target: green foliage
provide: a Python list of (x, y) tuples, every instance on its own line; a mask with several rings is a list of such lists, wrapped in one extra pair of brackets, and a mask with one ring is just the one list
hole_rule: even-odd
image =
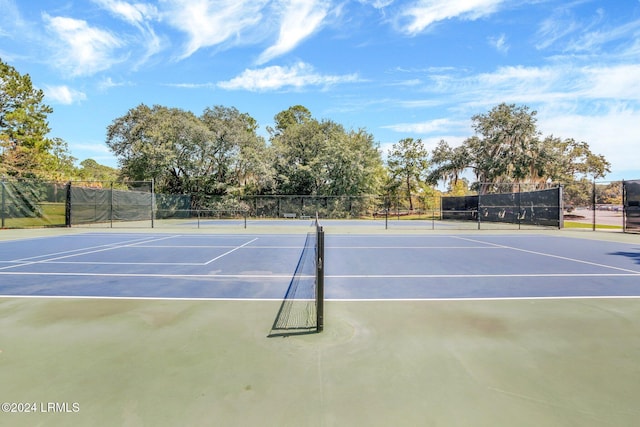
[(44, 94), (42, 90), (35, 89), (28, 74), (22, 75), (14, 68), (0, 60), (0, 174), (17, 178), (34, 178), (60, 181), (74, 177), (76, 173), (75, 160), (70, 154), (66, 142), (59, 138), (50, 138), (46, 136), (50, 130), (47, 121), (47, 115), (53, 112), (51, 107), (43, 103)]
[[(268, 181), (270, 173), (264, 155), (266, 149), (264, 140), (256, 135), (257, 123), (247, 114), (240, 113), (237, 109), (218, 106), (206, 109), (200, 118), (184, 110), (155, 105), (151, 108), (142, 104), (114, 120), (107, 130), (107, 145), (119, 159), (122, 177), (132, 180), (155, 180), (158, 191), (176, 194), (199, 194), (204, 197), (239, 192), (246, 186), (259, 185), (263, 181)], [(194, 199), (195, 206), (202, 206), (203, 200)]]
[(296, 106), (276, 115), (276, 130), (271, 129), (270, 148), (273, 155), (275, 171), (275, 185), (273, 190), (281, 194), (318, 195), (330, 196), (335, 195), (356, 195), (369, 194), (378, 190), (383, 169), (380, 153), (372, 135), (363, 130), (355, 130), (346, 131), (341, 125), (329, 120), (320, 121), (313, 119), (304, 107)]
[(80, 163), (80, 168), (78, 171), (78, 177), (84, 181), (116, 181), (119, 177), (119, 170), (99, 164), (94, 159), (86, 159)]
[(409, 209), (413, 211), (413, 196), (420, 184), (427, 178), (428, 160), (428, 152), (420, 139), (406, 138), (393, 145), (389, 155), (387, 163), (390, 177), (390, 189), (402, 192), (409, 203)]
[(456, 182), (463, 171), (470, 169), (476, 175), (478, 190), (483, 193), (492, 190), (489, 183), (535, 183), (558, 182), (568, 183), (589, 176), (595, 179), (603, 177), (609, 171), (610, 165), (603, 156), (591, 153), (588, 143), (548, 136), (541, 140), (536, 123), (536, 113), (525, 106), (508, 105), (503, 103), (495, 107), (486, 114), (479, 114), (472, 117), (472, 126), (477, 134), (467, 139), (460, 147), (452, 148), (443, 140), (434, 150), (432, 160), (434, 167), (429, 176), (429, 182), (435, 183), (440, 180)]

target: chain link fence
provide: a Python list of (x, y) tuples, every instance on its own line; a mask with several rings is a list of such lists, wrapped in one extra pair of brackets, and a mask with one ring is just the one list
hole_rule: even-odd
[(386, 228), (477, 229), (513, 229), (545, 227), (593, 230), (640, 231), (640, 180), (609, 182), (578, 181), (566, 186), (555, 185), (507, 184), (484, 183), (475, 187), (475, 191), (459, 196), (416, 194), (410, 200), (405, 197), (385, 195), (338, 196), (283, 195), (223, 196), (155, 193), (153, 182), (116, 182), (74, 181), (64, 183), (2, 179), (0, 217), (2, 228), (53, 227), (137, 227), (230, 225), (247, 227), (247, 221), (274, 219), (305, 219), (315, 217), (316, 213), (323, 219), (375, 221)]

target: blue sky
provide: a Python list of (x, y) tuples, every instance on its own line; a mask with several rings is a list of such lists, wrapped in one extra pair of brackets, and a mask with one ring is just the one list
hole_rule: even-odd
[(0, 0), (0, 57), (22, 73), (31, 75), (34, 85), (46, 92), (45, 102), (55, 108), (50, 118), (51, 136), (64, 139), (77, 159), (91, 158), (110, 166), (118, 165), (104, 143), (107, 125), (141, 103), (177, 107), (199, 114), (208, 106), (223, 105), (248, 113), (258, 121), (263, 137), (277, 113), (299, 103), (308, 108), (316, 119), (331, 119), (349, 128), (364, 128), (375, 136), (383, 151), (404, 137), (421, 138), (429, 150), (442, 139), (455, 147), (472, 134), (471, 117), (503, 102), (529, 106), (538, 112), (538, 126), (542, 134), (584, 141), (613, 164), (607, 179), (640, 179), (640, 0), (157, 0)]

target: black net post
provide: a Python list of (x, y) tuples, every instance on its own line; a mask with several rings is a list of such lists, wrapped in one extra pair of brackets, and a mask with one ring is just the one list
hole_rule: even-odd
[(558, 189), (558, 229), (563, 229), (564, 227), (564, 204), (563, 185), (559, 184)]
[(322, 226), (318, 226), (317, 231), (317, 236), (316, 271), (317, 282), (316, 287), (316, 313), (317, 319), (316, 318), (317, 332), (322, 332), (324, 325), (324, 231)]
[(72, 207), (71, 186), (72, 184), (70, 180), (65, 186), (66, 190), (65, 199), (65, 226), (69, 228), (72, 224)]

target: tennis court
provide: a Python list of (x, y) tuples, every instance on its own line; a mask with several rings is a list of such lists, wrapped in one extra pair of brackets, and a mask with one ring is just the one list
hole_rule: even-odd
[(16, 425), (62, 425), (94, 423), (105, 425), (460, 425), (632, 425), (640, 414), (633, 397), (640, 391), (640, 299), (640, 236), (617, 233), (586, 234), (556, 231), (471, 231), (454, 233), (345, 226), (342, 222), (327, 222), (324, 260), (325, 332), (275, 339), (268, 334), (300, 263), (309, 221), (296, 221), (283, 225), (206, 231), (198, 230), (129, 230), (11, 231), (0, 242), (0, 373), (12, 389), (3, 391), (3, 402), (76, 402), (80, 410), (63, 413), (2, 413), (0, 421)]

